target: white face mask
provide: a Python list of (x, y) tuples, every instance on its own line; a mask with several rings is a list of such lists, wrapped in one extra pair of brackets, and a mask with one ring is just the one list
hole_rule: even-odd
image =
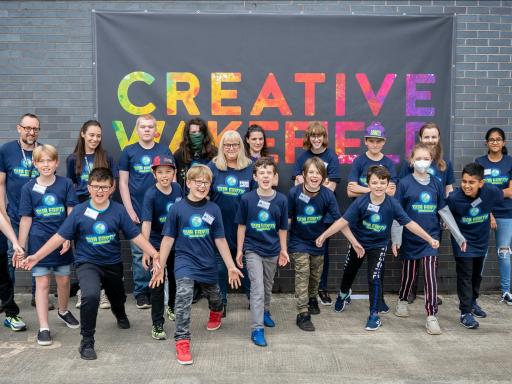
[(425, 160), (417, 160), (419, 161), (414, 161), (413, 166), (416, 171), (420, 173), (426, 173), (431, 165), (431, 161)]

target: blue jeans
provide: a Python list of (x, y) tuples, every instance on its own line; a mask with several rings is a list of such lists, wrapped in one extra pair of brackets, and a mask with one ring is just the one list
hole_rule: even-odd
[(133, 294), (135, 298), (143, 294), (149, 296), (150, 292), (148, 285), (151, 278), (151, 273), (149, 270), (145, 270), (142, 265), (142, 257), (143, 253), (141, 249), (132, 242), (130, 242), (131, 249), (133, 261), (132, 267), (133, 275)]
[[(226, 266), (220, 254), (217, 253), (218, 278), (218, 282), (221, 294), (222, 301), (224, 304), (227, 303), (228, 281), (228, 274)], [(245, 256), (243, 258), (243, 267), (241, 270), (244, 276), (241, 282), (243, 291), (245, 295), (249, 298), (250, 294), (250, 281), (247, 270)], [(234, 258), (236, 255), (236, 249), (229, 250)]]
[(497, 218), (496, 221), (497, 225), (496, 238), (497, 256), (501, 280), (500, 281), (502, 293), (510, 292), (511, 261), (510, 263), (512, 236), (512, 218)]

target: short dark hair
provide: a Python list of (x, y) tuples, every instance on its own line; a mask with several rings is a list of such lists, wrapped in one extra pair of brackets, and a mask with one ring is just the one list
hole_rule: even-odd
[(465, 174), (475, 177), (480, 180), (484, 180), (484, 170), (483, 166), (477, 163), (473, 162), (464, 166), (463, 170), (462, 171), (462, 176)]
[(385, 167), (381, 165), (374, 165), (370, 167), (369, 166), (367, 173), (367, 184), (369, 181), (371, 176), (374, 175), (380, 179), (387, 179), (388, 183), (391, 179), (391, 175), (388, 169)]
[(260, 157), (255, 163), (253, 167), (253, 174), (256, 175), (258, 168), (270, 166), (273, 167), (274, 174), (278, 173), (277, 172), (277, 167), (275, 162), (273, 158), (271, 157)]
[(28, 117), (36, 119), (39, 121), (40, 121), (39, 117), (36, 115), (32, 113), (26, 113), (20, 117), (20, 122), (26, 117)]
[(92, 181), (109, 181), (112, 186), (114, 183), (114, 177), (112, 172), (109, 168), (101, 167), (97, 167), (99, 168), (94, 168), (89, 175), (88, 185), (89, 184), (90, 185)]

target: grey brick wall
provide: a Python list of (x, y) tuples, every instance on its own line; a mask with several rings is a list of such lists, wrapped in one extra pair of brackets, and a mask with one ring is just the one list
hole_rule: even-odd
[[(34, 112), (41, 117), (43, 130), (41, 136), (42, 141), (56, 145), (64, 158), (72, 151), (79, 126), (94, 114), (94, 96), (93, 91), (91, 10), (144, 11), (200, 11), (293, 13), (368, 14), (394, 15), (401, 14), (432, 14), (457, 13), (455, 104), (455, 124), (452, 147), (455, 169), (458, 174), (463, 165), (484, 152), (483, 134), (489, 126), (501, 126), (510, 136), (512, 123), (512, 1), (390, 1), (250, 1), (209, 2), (183, 1), (162, 2), (158, 1), (4, 1), (0, 2), (0, 143), (16, 138), (15, 125), (23, 113)], [(339, 283), (347, 244), (340, 237), (331, 242), (331, 270), (329, 278), (330, 287), (334, 289)], [(440, 290), (454, 291), (455, 273), (448, 242), (443, 241), (440, 265)], [(485, 271), (484, 288), (498, 289), (498, 273), (495, 250), (491, 249)], [(388, 257), (386, 271), (386, 288), (396, 291), (400, 276), (400, 264)], [(276, 290), (289, 291), (293, 285), (293, 272), (288, 268), (280, 271), (276, 284)], [(365, 273), (361, 273), (354, 289), (366, 290)], [(19, 273), (18, 287), (26, 287), (29, 279), (27, 273)], [(127, 287), (131, 288), (129, 256), (125, 254)]]

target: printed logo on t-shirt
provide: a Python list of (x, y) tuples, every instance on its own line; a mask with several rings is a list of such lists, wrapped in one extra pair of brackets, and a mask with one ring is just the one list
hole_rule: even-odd
[(59, 217), (63, 217), (65, 212), (65, 208), (63, 204), (57, 204), (58, 200), (55, 194), (51, 193), (48, 193), (42, 196), (42, 205), (35, 208), (35, 216), (40, 218)]
[(159, 217), (159, 222), (161, 223), (165, 223), (167, 218), (167, 215), (171, 207), (175, 202), (168, 202), (166, 206), (165, 213)]
[(82, 173), (81, 174), (80, 179), (85, 182), (88, 182), (89, 178), (89, 175), (90, 171), (88, 166), (87, 163), (83, 165)]
[(359, 184), (362, 186), (368, 186), (367, 181), (367, 177), (365, 176), (361, 176), (359, 179)]
[(375, 232), (382, 232), (386, 230), (387, 226), (388, 225), (382, 224), (380, 224), (381, 220), (381, 218), (380, 214), (376, 213), (375, 213), (371, 215), (370, 214), (369, 221), (365, 220), (362, 221), (364, 227), (369, 230)]
[(39, 173), (36, 168), (33, 167), (32, 159), (30, 158), (26, 158), (28, 159), (21, 159), (20, 164), (19, 166), (15, 167), (13, 167), (13, 173), (17, 176), (24, 178), (28, 178), (31, 177), (33, 178), (39, 176)]
[(270, 213), (266, 210), (260, 210), (258, 213), (256, 221), (251, 221), (250, 223), (250, 227), (255, 230), (259, 232), (261, 232), (275, 230), (276, 226), (276, 225), (275, 221), (271, 221), (270, 218), (271, 219)]
[(315, 224), (322, 220), (322, 215), (315, 215), (316, 211), (316, 209), (314, 205), (309, 204), (304, 207), (304, 214), (302, 215), (298, 215), (297, 218), (297, 222), (304, 225), (313, 224)]
[(500, 169), (496, 168), (492, 168), (490, 169), (485, 169), (484, 172), (484, 181), (489, 184), (500, 186), (507, 184), (508, 184), (510, 178), (506, 175), (501, 175), (501, 173)]
[(116, 234), (109, 231), (108, 225), (102, 221), (98, 221), (92, 225), (92, 233), (85, 236), (86, 242), (94, 246), (103, 245), (108, 244), (115, 240)]
[(244, 194), (249, 187), (248, 181), (239, 181), (235, 175), (230, 174), (226, 176), (224, 180), (224, 184), (221, 184), (216, 187), (217, 192), (224, 194), (222, 195), (236, 196)]
[(442, 182), (442, 178), (436, 174), (436, 170), (432, 167), (429, 167), (427, 171), (428, 174), (435, 177), (438, 181)]
[(462, 223), (467, 224), (477, 224), (485, 222), (488, 220), (489, 215), (488, 213), (482, 214), (480, 214), (481, 212), (480, 208), (476, 206), (475, 207), (471, 207), (468, 212), (468, 216), (463, 216), (462, 219)]
[(208, 226), (204, 225), (202, 217), (198, 214), (195, 214), (190, 217), (189, 222), (189, 226), (183, 228), (182, 232), (185, 237), (190, 238), (204, 238), (210, 235), (210, 229)]
[(147, 155), (143, 155), (140, 159), (139, 163), (134, 164), (133, 169), (137, 172), (143, 174), (152, 172), (151, 171), (151, 165), (152, 159), (151, 157)]
[(412, 209), (417, 212), (420, 213), (431, 213), (435, 212), (437, 208), (437, 204), (433, 203), (432, 201), (433, 201), (432, 197), (429, 192), (423, 191), (425, 192), (421, 192), (419, 197), (419, 201), (413, 204), (412, 205)]

